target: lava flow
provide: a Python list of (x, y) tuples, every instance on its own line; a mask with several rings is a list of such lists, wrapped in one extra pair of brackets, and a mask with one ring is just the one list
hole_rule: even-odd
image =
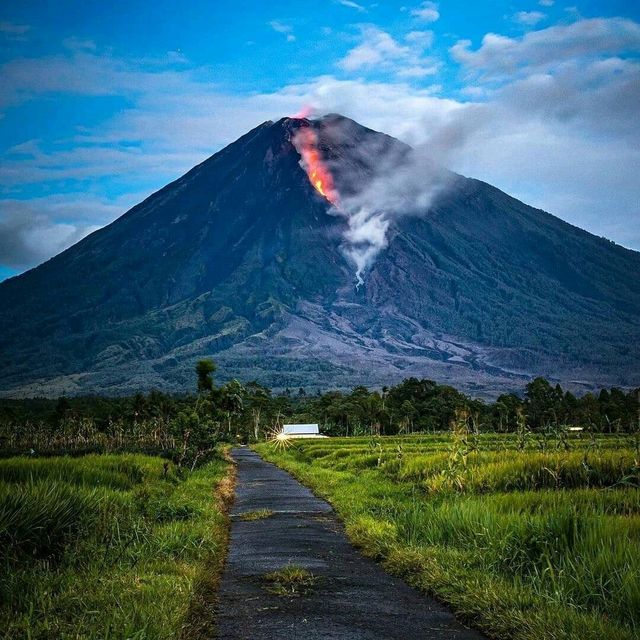
[(294, 144), (301, 156), (302, 160), (302, 165), (308, 176), (311, 183), (318, 192), (332, 204), (338, 208), (339, 203), (339, 197), (334, 185), (333, 178), (330, 171), (324, 161), (318, 148), (318, 138), (316, 133), (309, 127), (303, 127), (298, 130), (295, 137)]

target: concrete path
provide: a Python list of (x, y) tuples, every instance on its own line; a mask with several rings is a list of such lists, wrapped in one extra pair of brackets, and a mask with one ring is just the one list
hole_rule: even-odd
[[(387, 574), (374, 562), (365, 558), (349, 544), (341, 525), (329, 504), (318, 498), (286, 472), (263, 460), (252, 451), (242, 448), (233, 450), (232, 455), (238, 465), (236, 498), (232, 513), (230, 549), (219, 592), (218, 634), (221, 639), (265, 640), (326, 639), (362, 640), (389, 639), (480, 640), (483, 636), (465, 627), (442, 605)], [(273, 595), (266, 590), (262, 575), (294, 563), (306, 568), (320, 579), (310, 595), (291, 598)], [(274, 516), (256, 521), (241, 521), (238, 515), (259, 509), (273, 510)]]

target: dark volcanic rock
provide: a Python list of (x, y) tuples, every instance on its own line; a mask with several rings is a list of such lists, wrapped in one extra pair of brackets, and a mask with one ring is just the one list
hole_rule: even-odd
[(388, 232), (389, 243), (373, 265), (362, 288), (354, 289), (354, 270), (341, 250), (344, 221), (329, 212), (328, 203), (311, 187), (291, 140), (298, 127), (314, 126), (342, 194), (353, 193), (375, 173), (377, 163), (386, 157), (401, 160), (411, 149), (395, 140), (336, 115), (314, 121), (287, 119), (262, 124), (105, 227), (39, 267), (0, 284), (0, 389), (4, 395), (52, 395), (90, 392), (123, 393), (154, 388), (173, 390), (192, 388), (194, 361), (207, 355), (217, 359), (226, 377), (255, 378), (269, 386), (318, 388), (390, 383), (410, 374), (449, 382), (475, 394), (491, 396), (502, 390), (520, 388), (527, 376), (543, 374), (578, 388), (640, 384), (637, 362), (640, 354), (640, 255), (576, 228), (476, 180), (452, 175), (450, 185), (423, 211), (396, 218)]

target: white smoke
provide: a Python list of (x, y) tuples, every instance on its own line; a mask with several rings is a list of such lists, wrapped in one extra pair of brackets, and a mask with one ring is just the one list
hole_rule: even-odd
[(426, 151), (403, 148), (396, 148), (381, 154), (377, 142), (374, 149), (367, 149), (367, 143), (358, 147), (358, 155), (365, 157), (374, 167), (373, 174), (364, 176), (358, 162), (353, 165), (341, 160), (332, 163), (332, 170), (347, 182), (361, 188), (341, 199), (338, 214), (346, 219), (348, 228), (344, 234), (343, 250), (355, 267), (356, 287), (360, 287), (364, 282), (365, 277), (379, 255), (387, 247), (389, 230), (394, 222), (404, 216), (427, 216), (435, 199), (451, 182), (454, 176), (435, 163)]
[(344, 233), (345, 243), (345, 253), (355, 265), (356, 290), (364, 283), (364, 273), (373, 262), (377, 256), (387, 245), (387, 233), (389, 222), (383, 212), (378, 212), (365, 208), (361, 208), (354, 213), (346, 215), (348, 230)]
[[(379, 255), (387, 247), (389, 229), (395, 220), (408, 215), (428, 215), (435, 196), (443, 191), (454, 176), (434, 161), (426, 149), (413, 149), (387, 136), (363, 133), (363, 129), (351, 120), (333, 117), (330, 123), (321, 131), (326, 143), (336, 155), (331, 158), (322, 158), (322, 163), (339, 183), (335, 192), (331, 183), (329, 201), (334, 203), (329, 213), (343, 218), (348, 225), (343, 235), (342, 249), (346, 257), (355, 267), (356, 289), (364, 284), (365, 277)], [(302, 149), (311, 142), (308, 135), (302, 136), (299, 130), (292, 141), (302, 156), (301, 165), (309, 173), (309, 167)], [(318, 144), (318, 138), (314, 133), (313, 146)]]

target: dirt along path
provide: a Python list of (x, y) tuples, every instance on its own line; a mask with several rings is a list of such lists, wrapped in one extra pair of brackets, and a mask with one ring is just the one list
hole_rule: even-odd
[[(318, 498), (286, 472), (263, 460), (248, 448), (233, 449), (232, 455), (238, 466), (236, 498), (233, 508), (229, 555), (220, 587), (218, 633), (220, 639), (283, 640), (349, 639), (432, 639), (479, 640), (484, 636), (460, 624), (444, 606), (384, 572), (376, 563), (363, 557), (348, 541), (341, 524), (328, 503)], [(309, 590), (296, 596), (273, 594), (275, 583), (265, 579), (265, 575), (289, 566), (300, 566), (312, 573), (315, 580)], [(244, 520), (242, 515), (267, 509), (274, 514), (260, 519)]]

